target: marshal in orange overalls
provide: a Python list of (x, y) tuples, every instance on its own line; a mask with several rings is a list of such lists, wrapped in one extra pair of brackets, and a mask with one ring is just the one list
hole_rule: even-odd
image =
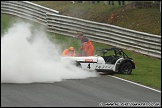
[(76, 55), (75, 51), (73, 47), (69, 47), (71, 48), (66, 49), (62, 52), (62, 56), (76, 56)]
[(87, 42), (83, 42), (82, 46), (81, 47), (81, 51), (82, 49), (85, 53), (85, 56), (92, 56), (94, 52), (94, 48), (91, 42), (90, 41), (89, 39)]
[[(83, 53), (82, 54), (79, 54), (79, 56), (92, 56), (94, 52), (94, 47), (91, 41), (88, 38), (84, 37), (83, 33), (82, 32), (79, 32), (77, 33), (77, 37), (79, 40), (81, 40), (82, 45), (81, 45), (80, 52), (83, 51)], [(84, 54), (83, 54), (84, 53)]]

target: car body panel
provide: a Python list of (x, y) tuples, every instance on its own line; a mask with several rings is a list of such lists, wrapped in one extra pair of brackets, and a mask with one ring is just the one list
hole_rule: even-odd
[[(128, 68), (127, 71), (129, 68), (131, 72), (133, 68), (134, 69), (135, 69), (135, 65), (132, 58), (130, 58), (121, 50), (123, 49), (113, 48), (107, 48), (109, 49), (104, 50), (106, 49), (102, 49), (99, 51), (103, 51), (104, 55), (107, 51), (112, 50), (117, 50), (113, 52), (116, 52), (114, 53), (118, 52), (118, 50), (122, 52), (119, 52), (125, 56), (110, 55), (112, 56), (104, 56), (106, 55), (100, 56), (97, 55), (93, 56), (89, 56), (75, 57), (71, 57), (65, 56), (61, 58), (62, 63), (63, 62), (67, 62), (68, 61), (73, 64), (77, 66), (79, 66), (83, 69), (87, 70), (91, 70), (99, 72), (106, 72), (111, 71), (119, 73), (120, 69), (121, 70), (120, 68), (124, 68), (122, 69)], [(123, 65), (121, 64), (127, 64), (123, 67), (122, 67)]]

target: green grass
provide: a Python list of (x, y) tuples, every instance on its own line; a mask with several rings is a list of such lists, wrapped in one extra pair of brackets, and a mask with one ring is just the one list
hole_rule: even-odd
[(118, 13), (118, 17), (113, 18), (115, 19), (115, 21), (111, 23), (113, 24), (121, 27), (122, 27), (144, 32), (158, 35), (161, 35), (161, 15), (159, 13), (158, 9), (136, 9), (132, 10), (125, 10), (124, 12)]
[(5, 15), (4, 13), (3, 17), (0, 17), (4, 19), (2, 20), (1, 18), (1, 37), (2, 35), (5, 31), (10, 25), (9, 24), (13, 23), (11, 21), (11, 17), (8, 16), (10, 15)]
[(52, 9), (57, 10), (63, 15), (66, 15), (83, 19), (104, 23), (110, 24), (122, 27), (139, 31), (153, 34), (160, 35), (161, 35), (161, 13), (159, 8), (155, 8), (139, 9), (133, 9), (126, 7), (132, 2), (128, 1), (125, 1), (126, 6), (118, 6), (118, 2), (116, 1), (114, 1), (115, 5), (105, 5), (103, 2), (103, 1), (98, 4), (79, 3), (73, 4), (69, 1), (35, 1), (33, 2), (41, 5)]
[[(117, 74), (113, 75), (116, 76), (133, 81), (137, 82), (156, 89), (161, 90), (161, 59), (158, 59), (142, 55), (143, 54), (140, 54), (129, 51), (124, 50), (128, 56), (132, 57), (136, 63), (136, 69), (134, 70), (133, 71), (131, 75), (127, 75)], [(77, 52), (78, 51), (80, 43), (80, 41), (75, 38), (65, 36), (57, 34), (52, 33), (48, 33), (48, 36), (51, 41), (54, 42), (58, 43), (61, 46), (62, 50), (70, 46), (74, 46)], [(1, 14), (1, 34), (9, 28), (11, 24), (15, 22), (17, 18), (18, 19), (20, 18), (14, 17), (9, 15)], [(96, 51), (97, 48), (103, 48), (112, 47), (107, 45), (93, 42)], [(34, 25), (39, 26), (39, 24), (35, 23), (34, 24)], [(29, 20), (24, 20), (24, 19), (22, 20), (27, 21)]]

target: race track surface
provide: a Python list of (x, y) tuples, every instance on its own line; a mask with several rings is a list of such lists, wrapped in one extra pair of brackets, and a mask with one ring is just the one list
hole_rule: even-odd
[[(129, 102), (132, 106), (133, 102), (137, 102), (139, 105), (145, 102), (147, 104), (156, 104), (157, 106), (161, 106), (161, 92), (157, 92), (140, 86), (123, 81), (106, 75), (98, 77), (83, 79), (72, 79), (59, 82), (51, 83), (44, 83), (22, 84), (1, 84), (1, 107), (96, 107), (109, 105), (125, 105)], [(114, 103), (110, 104), (110, 102)]]

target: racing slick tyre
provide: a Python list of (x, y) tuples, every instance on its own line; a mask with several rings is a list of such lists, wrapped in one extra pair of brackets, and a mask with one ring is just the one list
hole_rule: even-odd
[(119, 71), (119, 73), (124, 74), (131, 74), (132, 70), (132, 66), (130, 62), (125, 62), (121, 64)]
[(82, 68), (81, 64), (78, 62), (76, 62), (76, 66), (80, 68)]

